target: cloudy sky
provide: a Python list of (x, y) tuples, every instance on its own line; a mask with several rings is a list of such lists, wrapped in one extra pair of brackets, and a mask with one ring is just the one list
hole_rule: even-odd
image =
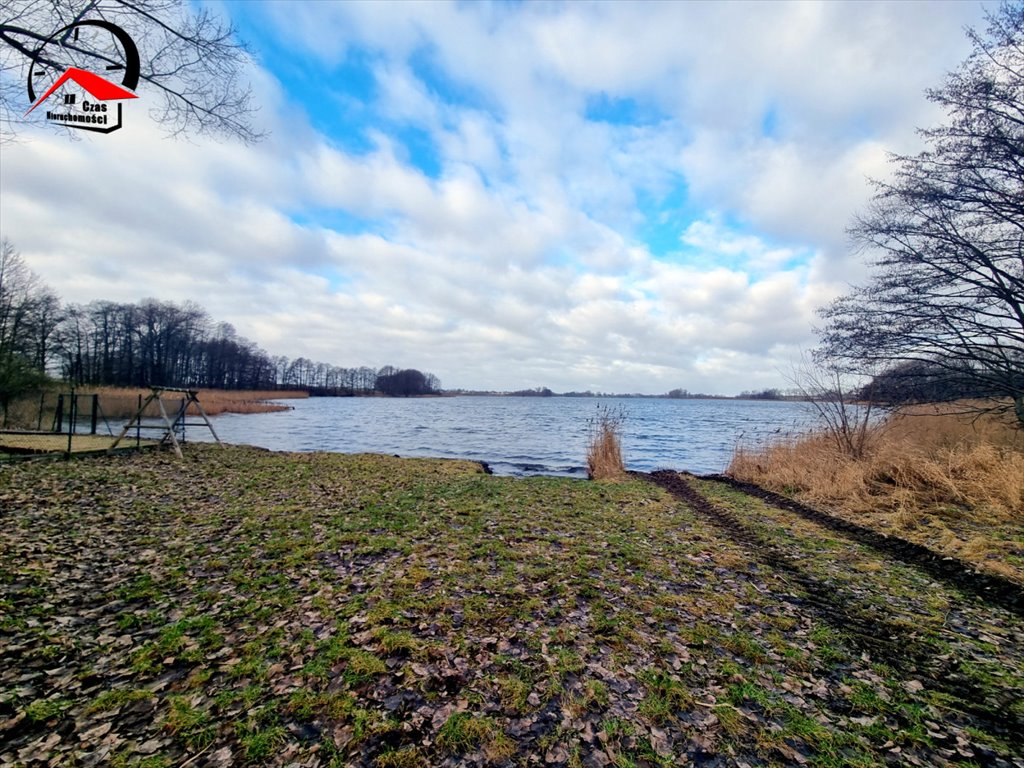
[(390, 364), (432, 371), (449, 388), (582, 390), (659, 393), (676, 387), (723, 394), (782, 385), (791, 362), (814, 343), (815, 309), (865, 275), (861, 257), (850, 252), (843, 231), (871, 194), (866, 179), (887, 174), (886, 151), (910, 152), (920, 148), (914, 129), (942, 119), (923, 96), (970, 51), (963, 28), (985, 26), (981, 2), (671, 3), (428, 3), (226, 2), (215, 7), (232, 18), (252, 50), (251, 78), (268, 138), (254, 147), (225, 141), (167, 139), (146, 114), (144, 85), (122, 131), (73, 141), (40, 125), (0, 148), (0, 231), (64, 300), (194, 300), (275, 355), (302, 356), (346, 366)]

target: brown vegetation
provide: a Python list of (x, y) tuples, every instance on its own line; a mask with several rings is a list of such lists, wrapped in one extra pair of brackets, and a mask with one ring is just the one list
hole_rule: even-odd
[(870, 429), (863, 458), (856, 459), (838, 450), (825, 434), (813, 434), (756, 448), (738, 447), (727, 471), (731, 476), (826, 507), (849, 519), (882, 530), (887, 530), (975, 563), (978, 567), (1024, 581), (1024, 433), (1003, 417), (972, 418), (955, 412), (951, 406), (919, 406), (898, 412)]
[(621, 411), (599, 406), (597, 416), (590, 421), (587, 460), (589, 478), (598, 480), (619, 478), (625, 476), (625, 468), (622, 454), (620, 433), (624, 417)]
[[(198, 394), (199, 401), (207, 414), (212, 416), (224, 413), (262, 413), (289, 410), (289, 406), (268, 401), (285, 399), (306, 398), (310, 395), (304, 391), (262, 391), (199, 389)], [(64, 419), (69, 413), (68, 393), (60, 384), (46, 391), (27, 394), (12, 402), (2, 423), (4, 428), (49, 430), (54, 426), (59, 394), (64, 393)], [(80, 418), (87, 418), (92, 410), (91, 395), (99, 395), (99, 420), (111, 422), (129, 419), (136, 413), (140, 404), (152, 391), (148, 388), (101, 387), (86, 387), (77, 391), (77, 411)], [(172, 418), (180, 405), (181, 393), (168, 392), (164, 397), (165, 407)], [(147, 407), (144, 416), (159, 419), (160, 412), (155, 402)], [(189, 407), (189, 415), (199, 414), (193, 407)]]
[[(304, 391), (259, 391), (199, 389), (198, 399), (204, 411), (210, 416), (226, 413), (262, 413), (289, 410), (290, 406), (269, 402), (270, 400), (308, 398), (308, 393)], [(129, 388), (99, 387), (89, 391), (99, 394), (104, 414), (109, 418), (129, 418), (137, 412), (140, 394), (145, 399), (152, 391), (147, 388)], [(166, 393), (164, 398), (167, 403), (181, 402), (181, 393)], [(159, 410), (154, 402), (147, 410), (146, 416), (159, 416)], [(198, 414), (193, 405), (187, 412), (192, 415)], [(168, 407), (169, 414), (173, 415), (173, 411)]]

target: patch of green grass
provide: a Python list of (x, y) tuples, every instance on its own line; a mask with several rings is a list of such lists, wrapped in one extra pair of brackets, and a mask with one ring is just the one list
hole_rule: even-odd
[(514, 745), (492, 720), (485, 716), (474, 716), (465, 712), (452, 714), (441, 727), (435, 741), (436, 745), (444, 751), (455, 754), (461, 754), (476, 748), (483, 748), (491, 759), (504, 759), (515, 753)]
[(668, 722), (675, 718), (680, 710), (688, 709), (693, 706), (694, 700), (686, 686), (672, 675), (658, 670), (645, 670), (639, 674), (638, 678), (648, 691), (639, 705), (638, 712), (645, 718), (656, 725)]
[(527, 699), (533, 687), (529, 682), (516, 675), (501, 675), (494, 680), (502, 706), (515, 712), (525, 712), (527, 708)]
[(776, 710), (776, 700), (765, 688), (755, 683), (744, 682), (728, 686), (727, 695), (729, 701), (738, 706), (750, 702), (757, 704), (769, 715)]
[(617, 610), (607, 601), (603, 599), (598, 599), (591, 604), (590, 630), (593, 634), (608, 643), (621, 646), (635, 638), (634, 623), (637, 617), (631, 610)]
[(780, 735), (787, 738), (793, 738), (801, 740), (815, 751), (826, 752), (833, 748), (834, 736), (831, 731), (812, 717), (790, 705), (784, 705), (782, 709), (782, 717), (784, 725), (784, 730)]
[(72, 703), (68, 700), (60, 698), (52, 698), (48, 699), (38, 699), (29, 704), (25, 709), (25, 714), (27, 719), (34, 722), (46, 722), (62, 716), (65, 711), (70, 708)]
[(219, 710), (224, 711), (237, 704), (243, 705), (246, 709), (250, 709), (269, 696), (269, 691), (261, 684), (251, 684), (241, 689), (232, 689), (220, 691), (213, 698), (213, 702)]
[(68, 652), (74, 648), (74, 643), (61, 635), (53, 635), (43, 632), (36, 634), (37, 640), (37, 645), (31, 656), (46, 663), (52, 663), (65, 656)]
[(552, 672), (556, 675), (560, 676), (580, 672), (585, 668), (584, 662), (579, 653), (569, 648), (561, 647), (552, 650), (552, 654), (555, 660), (552, 666)]
[(383, 674), (388, 670), (384, 661), (372, 653), (363, 650), (353, 649), (346, 654), (347, 664), (342, 675), (344, 680), (350, 685), (357, 685), (368, 682), (378, 675)]
[(266, 679), (267, 664), (262, 659), (254, 657), (243, 658), (237, 663), (229, 668), (229, 677), (233, 679), (248, 679), (261, 681)]
[(841, 647), (843, 637), (826, 625), (817, 625), (809, 634), (809, 638), (816, 647), (813, 652), (814, 656), (825, 663), (830, 664), (848, 659), (848, 655)]
[(119, 708), (129, 703), (150, 698), (155, 694), (145, 689), (115, 689), (103, 692), (85, 709), (89, 713), (103, 712)]
[(194, 707), (186, 697), (180, 696), (174, 696), (169, 698), (170, 704), (170, 710), (164, 722), (164, 727), (183, 742), (189, 751), (200, 751), (212, 743), (215, 733), (215, 728), (207, 711)]
[(318, 717), (334, 720), (342, 720), (355, 709), (355, 698), (349, 692), (322, 692), (316, 693), (306, 689), (299, 689), (292, 694), (286, 706), (287, 711), (302, 720), (311, 720)]
[(118, 592), (118, 597), (126, 601), (133, 602), (148, 602), (153, 601), (160, 597), (162, 593), (155, 578), (150, 573), (144, 573), (139, 576), (130, 584), (121, 588)]
[(137, 629), (143, 626), (145, 622), (144, 616), (134, 612), (126, 612), (119, 613), (116, 623), (118, 629), (122, 631)]
[(869, 714), (881, 714), (889, 711), (889, 705), (877, 692), (871, 685), (859, 680), (847, 680), (847, 684), (851, 690), (846, 696), (852, 707), (861, 712)]
[(684, 627), (679, 630), (679, 636), (686, 644), (692, 647), (700, 647), (716, 641), (720, 636), (719, 630), (711, 624), (698, 620), (692, 626)]
[(438, 747), (445, 751), (459, 753), (477, 745), (482, 737), (491, 733), (487, 723), (474, 721), (479, 720), (468, 713), (455, 713), (449, 717), (439, 730), (436, 741)]
[(277, 724), (269, 725), (261, 725), (249, 723), (239, 729), (238, 738), (246, 760), (251, 763), (264, 763), (267, 759), (276, 754), (287, 739), (287, 730), (282, 726)]
[(601, 729), (609, 740), (617, 740), (635, 735), (636, 729), (631, 721), (615, 717), (605, 719), (602, 723)]
[(423, 643), (407, 631), (397, 631), (380, 628), (375, 633), (375, 637), (383, 653), (389, 656), (415, 656), (423, 649)]
[(713, 708), (713, 712), (717, 718), (721, 729), (727, 736), (733, 739), (737, 739), (746, 732), (746, 721), (742, 714), (734, 707), (729, 705), (720, 705)]
[(585, 709), (598, 711), (608, 708), (610, 701), (610, 694), (608, 686), (603, 681), (595, 679), (590, 679), (585, 682), (581, 703)]
[(722, 639), (722, 643), (725, 648), (755, 664), (761, 664), (768, 660), (768, 654), (764, 648), (751, 634), (744, 632), (738, 632), (727, 636)]
[(427, 768), (430, 764), (426, 757), (417, 747), (407, 747), (402, 749), (386, 752), (375, 758), (373, 764), (375, 768)]
[(347, 721), (352, 724), (355, 743), (359, 743), (375, 735), (381, 735), (396, 731), (401, 726), (396, 721), (376, 711), (354, 707), (347, 716)]

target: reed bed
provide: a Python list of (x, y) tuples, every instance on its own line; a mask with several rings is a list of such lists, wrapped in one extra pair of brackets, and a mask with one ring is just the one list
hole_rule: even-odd
[[(273, 412), (289, 410), (291, 406), (267, 401), (273, 400), (307, 398), (309, 393), (300, 391), (236, 391), (209, 389), (199, 389), (196, 395), (204, 411), (211, 416), (226, 413), (248, 414)], [(138, 411), (140, 395), (143, 401), (152, 391), (147, 388), (124, 388), (100, 387), (89, 390), (89, 394), (95, 393), (99, 395), (102, 412), (107, 419), (128, 419)], [(183, 393), (167, 392), (162, 396), (169, 415), (176, 413), (183, 398)], [(143, 414), (148, 417), (160, 417), (159, 406), (152, 402)], [(190, 415), (198, 415), (198, 411), (193, 404), (186, 412)]]
[(737, 447), (727, 472), (732, 476), (825, 507), (859, 523), (886, 530), (968, 560), (983, 568), (1024, 581), (1024, 432), (1005, 418), (987, 415), (980, 418), (938, 406), (919, 406), (898, 412), (871, 428), (866, 454), (858, 460), (840, 452), (825, 434), (810, 434), (757, 447)]

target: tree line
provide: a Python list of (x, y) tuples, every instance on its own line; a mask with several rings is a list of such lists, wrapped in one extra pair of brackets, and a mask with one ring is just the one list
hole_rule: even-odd
[(57, 297), (27, 266), (9, 242), (0, 243), (0, 396), (4, 404), (17, 393), (40, 385), (48, 369), (73, 386), (161, 386), (253, 390), (302, 389), (316, 395), (356, 396), (361, 395), (415, 396), (439, 393), (442, 384), (435, 375), (414, 369), (355, 367), (342, 367), (301, 357), (294, 359), (271, 355), (238, 333), (231, 324), (213, 320), (207, 311), (193, 301), (180, 304), (148, 298), (135, 303), (101, 301), (63, 306)]

